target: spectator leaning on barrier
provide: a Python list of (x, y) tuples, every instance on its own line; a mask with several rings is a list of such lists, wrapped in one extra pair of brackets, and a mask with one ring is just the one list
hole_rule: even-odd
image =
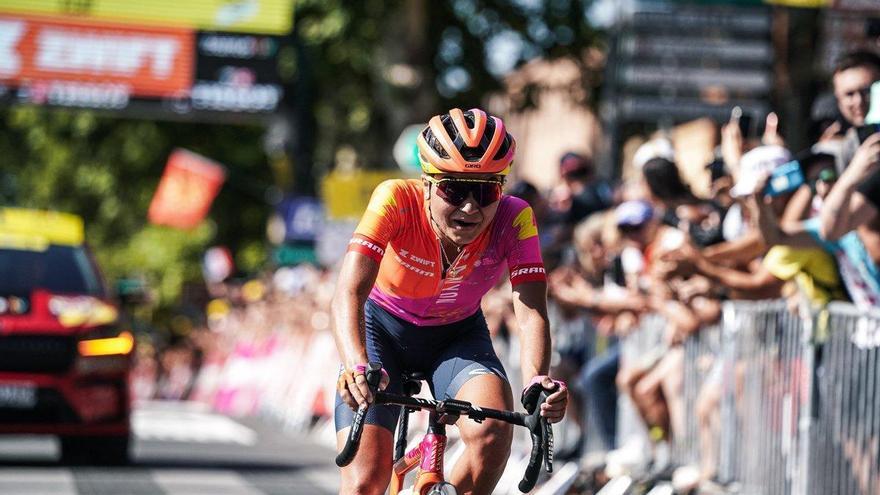
[(837, 240), (850, 231), (858, 230), (867, 249), (875, 262), (880, 260), (880, 204), (880, 132), (875, 132), (859, 147), (850, 164), (837, 181), (826, 199), (821, 212), (821, 233), (827, 240)]
[[(824, 265), (820, 262), (815, 266), (805, 263), (823, 255), (820, 251), (803, 253), (795, 252), (780, 248), (767, 252), (762, 262), (748, 271), (744, 271), (717, 265), (707, 260), (700, 251), (686, 244), (683, 249), (677, 253), (670, 253), (669, 258), (682, 263), (692, 263), (696, 270), (716, 282), (735, 291), (745, 299), (758, 299), (772, 297), (778, 297), (785, 282), (801, 275), (808, 275), (815, 279), (813, 284), (835, 286), (837, 281), (833, 263), (826, 269), (818, 268)], [(755, 194), (758, 177), (790, 161), (791, 157), (790, 152), (779, 146), (762, 146), (745, 154), (740, 162), (741, 176), (732, 190), (733, 195), (739, 197)], [(773, 197), (769, 205), (777, 215), (781, 215), (792, 194), (784, 194)], [(810, 267), (815, 268), (807, 273)]]
[[(638, 412), (649, 429), (654, 469), (661, 470), (669, 465), (669, 440), (673, 435), (681, 433), (681, 426), (684, 422), (684, 409), (681, 393), (684, 354), (680, 346), (686, 336), (696, 331), (700, 324), (699, 319), (690, 308), (675, 299), (675, 293), (666, 283), (656, 278), (657, 255), (667, 249), (673, 249), (671, 239), (681, 241), (683, 234), (674, 228), (661, 224), (647, 201), (630, 201), (622, 204), (615, 210), (618, 226), (630, 247), (623, 252), (624, 271), (628, 274), (628, 287), (646, 300), (642, 313), (657, 313), (666, 320), (664, 341), (660, 344), (631, 362), (623, 360), (617, 378), (618, 389), (630, 396)], [(625, 465), (639, 462), (625, 458), (634, 454), (643, 456), (645, 448), (629, 443), (611, 455), (611, 462)]]
[[(795, 225), (783, 225), (778, 222), (775, 214), (764, 201), (756, 202), (759, 228), (768, 245), (781, 245), (806, 248), (821, 248), (835, 257), (841, 278), (853, 302), (859, 307), (864, 309), (880, 305), (880, 272), (867, 244), (876, 243), (877, 231), (866, 224), (858, 225), (855, 230), (847, 231), (838, 236), (838, 232), (827, 232), (824, 227), (840, 228), (837, 223), (847, 223), (853, 219), (837, 209), (850, 195), (852, 203), (863, 204), (867, 203), (865, 196), (851, 182), (871, 160), (872, 148), (880, 147), (880, 135), (875, 135), (859, 150), (852, 164), (828, 191), (830, 185), (821, 179), (816, 182), (817, 195), (826, 194), (821, 210), (821, 217), (815, 217)], [(856, 213), (856, 218), (863, 213)]]
[(642, 173), (653, 204), (662, 211), (663, 222), (687, 233), (699, 247), (705, 247), (722, 241), (722, 225), (725, 209), (715, 202), (703, 200), (695, 196), (688, 185), (681, 179), (680, 172), (675, 162), (663, 157), (649, 159), (642, 167)]
[(606, 449), (613, 449), (616, 443), (617, 413), (617, 392), (615, 381), (619, 366), (619, 344), (616, 338), (614, 320), (621, 313), (642, 311), (645, 303), (641, 296), (634, 297), (623, 288), (624, 280), (619, 268), (616, 244), (619, 237), (609, 231), (609, 224), (615, 224), (614, 212), (602, 212), (585, 219), (575, 228), (574, 241), (578, 259), (577, 268), (561, 267), (550, 274), (548, 281), (551, 294), (557, 302), (586, 309), (593, 318), (599, 339), (606, 339), (604, 351), (592, 356), (573, 383), (573, 390), (599, 428), (600, 438)]
[(763, 265), (767, 267), (767, 271), (781, 280), (792, 280), (796, 282), (799, 294), (805, 297), (811, 307), (815, 308), (823, 306), (833, 299), (841, 300), (845, 298), (837, 267), (832, 257), (814, 242), (795, 244), (781, 241), (777, 219), (779, 208), (774, 208), (774, 202), (778, 199), (765, 194), (769, 174), (765, 173), (758, 178), (749, 201), (749, 206), (756, 221), (764, 241), (770, 248), (764, 258)]

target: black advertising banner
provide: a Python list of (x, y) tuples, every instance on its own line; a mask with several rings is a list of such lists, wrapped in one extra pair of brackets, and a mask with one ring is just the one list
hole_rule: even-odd
[(177, 99), (172, 107), (177, 113), (200, 112), (225, 112), (270, 113), (275, 111), (283, 94), (277, 67), (277, 59), (281, 40), (275, 36), (212, 32), (198, 32), (195, 41), (196, 63), (194, 81), (188, 98)]

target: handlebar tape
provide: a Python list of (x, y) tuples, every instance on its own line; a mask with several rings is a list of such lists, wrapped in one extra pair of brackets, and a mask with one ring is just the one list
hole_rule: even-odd
[[(553, 443), (552, 428), (548, 421), (540, 416), (540, 407), (535, 407), (532, 413), (524, 419), (529, 430), (532, 444), (529, 461), (523, 477), (518, 486), (519, 490), (524, 493), (531, 491), (535, 486), (542, 463), (546, 462), (548, 472), (552, 472), (552, 449)], [(548, 393), (542, 390), (536, 405), (541, 405), (548, 397)]]
[[(335, 462), (338, 467), (343, 467), (350, 464), (357, 452), (363, 430), (363, 425), (369, 406), (368, 404), (361, 404), (354, 417), (350, 431), (345, 444), (342, 450), (337, 456)], [(366, 374), (366, 380), (372, 393), (377, 392), (381, 377), (382, 366), (378, 363), (370, 362), (367, 367)]]

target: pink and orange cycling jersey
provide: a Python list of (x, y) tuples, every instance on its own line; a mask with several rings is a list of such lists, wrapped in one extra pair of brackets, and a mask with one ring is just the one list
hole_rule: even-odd
[(509, 272), (512, 286), (523, 282), (546, 280), (533, 211), (524, 200), (503, 195), (494, 220), (478, 238), (466, 246), (443, 276), (439, 239), (431, 225), (421, 180), (388, 180), (377, 187), (347, 249), (367, 255), (381, 264), (370, 298), (392, 314), (416, 325), (442, 325), (461, 320), (473, 314), (479, 309), (483, 295), (491, 289), (505, 270)]

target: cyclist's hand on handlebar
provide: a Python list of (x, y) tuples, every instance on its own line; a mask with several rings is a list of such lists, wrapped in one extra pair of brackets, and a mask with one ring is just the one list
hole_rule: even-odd
[(545, 418), (551, 423), (555, 423), (561, 421), (565, 413), (568, 401), (568, 391), (565, 383), (561, 381), (551, 379), (548, 375), (540, 375), (533, 378), (530, 383), (524, 390), (522, 396), (522, 402), (527, 411), (533, 412), (536, 406), (541, 390), (547, 391), (549, 394), (545, 402), (540, 405), (541, 409), (541, 416)]
[[(353, 410), (357, 410), (361, 404), (371, 404), (373, 400), (373, 394), (371, 391), (366, 379), (366, 364), (360, 364), (351, 369), (343, 369), (340, 373), (337, 386), (341, 399), (345, 403)], [(390, 380), (388, 373), (383, 368), (381, 371), (381, 377), (378, 390), (382, 390), (386, 388)]]

